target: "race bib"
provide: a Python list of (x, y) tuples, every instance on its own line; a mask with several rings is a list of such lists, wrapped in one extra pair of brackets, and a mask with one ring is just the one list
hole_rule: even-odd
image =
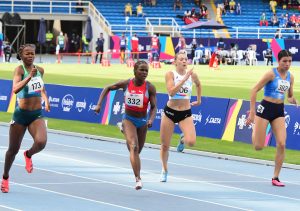
[(257, 106), (257, 113), (261, 113), (262, 114), (265, 108), (265, 107), (260, 104), (260, 105)]
[(188, 94), (189, 92), (189, 87), (181, 87), (179, 91), (179, 93), (184, 94)]
[(41, 92), (42, 88), (43, 90), (44, 84), (44, 83), (41, 77), (37, 76), (39, 77), (35, 77), (31, 78), (32, 79), (28, 82), (27, 87), (28, 85), (28, 91), (29, 95), (31, 93)]
[(278, 85), (276, 91), (280, 93), (285, 93), (290, 87), (290, 83), (288, 81), (284, 80), (278, 80)]
[(144, 100), (143, 94), (135, 94), (127, 93), (125, 99), (125, 101), (126, 105), (130, 106), (143, 107), (143, 98)]

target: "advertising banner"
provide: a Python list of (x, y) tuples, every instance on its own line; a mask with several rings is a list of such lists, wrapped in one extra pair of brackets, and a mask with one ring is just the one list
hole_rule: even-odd
[(6, 112), (8, 109), (9, 104), (11, 96), (12, 88), (12, 81), (10, 80), (4, 80), (0, 79), (0, 111), (2, 111)]
[[(300, 108), (298, 108), (294, 105), (285, 105), (285, 125), (287, 132), (286, 147), (287, 149), (300, 150)], [(270, 145), (275, 147), (276, 145), (276, 138), (273, 134)]]
[(97, 88), (78, 87), (57, 85), (49, 84), (45, 84), (51, 109), (50, 113), (44, 111), (43, 115), (47, 117), (54, 118), (70, 120), (86, 121), (87, 122), (100, 123), (103, 113), (103, 109), (100, 113), (100, 115), (95, 115), (93, 109), (97, 103), (98, 99), (101, 89)]

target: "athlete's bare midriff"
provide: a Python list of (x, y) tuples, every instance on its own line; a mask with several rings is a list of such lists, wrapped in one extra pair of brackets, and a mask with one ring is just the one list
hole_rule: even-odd
[(21, 109), (27, 110), (31, 111), (40, 109), (42, 108), (41, 101), (41, 97), (33, 97), (29, 98), (25, 98), (19, 99), (19, 103), (18, 104)]
[(187, 110), (191, 108), (190, 101), (190, 99), (172, 99), (168, 101), (167, 106), (172, 109), (179, 111), (182, 111)]

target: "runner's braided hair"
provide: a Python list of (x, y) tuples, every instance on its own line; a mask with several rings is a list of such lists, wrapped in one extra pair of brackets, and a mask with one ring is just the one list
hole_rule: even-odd
[(149, 64), (145, 61), (143, 60), (139, 60), (135, 63), (134, 67), (134, 71), (136, 71), (141, 64), (146, 64), (147, 65)]
[(17, 58), (18, 60), (22, 60), (21, 56), (23, 52), (23, 51), (26, 47), (30, 47), (34, 49), (35, 51), (36, 48), (34, 44), (23, 44), (25, 45), (21, 45), (18, 50), (17, 54)]

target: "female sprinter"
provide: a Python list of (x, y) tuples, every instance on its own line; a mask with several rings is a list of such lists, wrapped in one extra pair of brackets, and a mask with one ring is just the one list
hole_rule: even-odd
[[(139, 155), (143, 148), (145, 142), (147, 130), (148, 128), (152, 127), (152, 123), (155, 117), (156, 111), (156, 89), (150, 82), (146, 81), (148, 74), (149, 67), (146, 62), (139, 60), (134, 66), (134, 76), (136, 77), (127, 80), (123, 80), (111, 85), (105, 87), (100, 95), (97, 105), (95, 108), (95, 112), (98, 113), (100, 112), (101, 105), (105, 97), (110, 90), (124, 89), (125, 112), (123, 116), (123, 132), (126, 139), (128, 149), (130, 153), (130, 160), (135, 177), (136, 181), (136, 190), (142, 189), (142, 183), (140, 173), (141, 167), (141, 163)], [(150, 113), (148, 118), (147, 111), (148, 105), (150, 102)]]
[[(291, 53), (286, 50), (281, 50), (278, 55), (278, 67), (268, 71), (254, 87), (251, 92), (250, 107), (250, 112), (246, 122), (247, 126), (254, 122), (252, 137), (252, 140), (255, 150), (261, 150), (263, 149), (266, 136), (266, 130), (269, 123), (270, 123), (274, 134), (276, 138), (276, 145), (275, 168), (272, 180), (272, 185), (281, 187), (286, 186), (279, 179), (280, 170), (281, 170), (285, 155), (286, 134), (284, 110), (284, 101), (286, 91), (288, 96), (287, 101), (292, 104), (297, 104), (297, 102), (293, 95), (294, 76), (289, 71), (292, 61)], [(257, 93), (264, 87), (264, 97), (260, 104), (257, 107), (255, 116), (255, 106)]]

